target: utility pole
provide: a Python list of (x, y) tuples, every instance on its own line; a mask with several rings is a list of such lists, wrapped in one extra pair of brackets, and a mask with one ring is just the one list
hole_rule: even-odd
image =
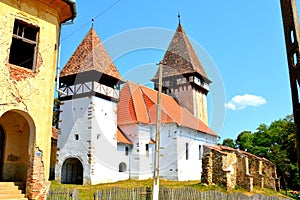
[(298, 168), (300, 174), (300, 103), (299, 99), (300, 79), (300, 60), (299, 43), (300, 41), (298, 15), (296, 4), (296, 0), (280, 0), (284, 31), (286, 47), (288, 65), (290, 81), (291, 92), (292, 96), (293, 110), (295, 128), (296, 136), (297, 150)]
[(160, 139), (161, 119), (161, 103), (162, 83), (162, 62), (160, 62), (159, 65), (159, 79), (158, 86), (157, 105), (157, 112), (156, 131), (155, 147), (154, 162), (154, 167), (153, 184), (152, 199), (154, 200), (158, 200), (159, 198), (159, 173), (160, 163), (159, 165), (160, 157)]

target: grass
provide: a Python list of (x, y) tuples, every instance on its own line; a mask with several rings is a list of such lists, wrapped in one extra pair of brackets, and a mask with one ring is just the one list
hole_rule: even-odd
[[(93, 195), (97, 190), (113, 188), (114, 187), (128, 188), (143, 187), (151, 187), (153, 183), (153, 179), (148, 179), (146, 180), (131, 180), (121, 181), (113, 183), (100, 184), (96, 185), (81, 185), (65, 184), (61, 184), (55, 181), (51, 181), (51, 189), (65, 187), (65, 188), (74, 189), (76, 188), (79, 192), (79, 198), (86, 200), (93, 200)], [(216, 190), (227, 193), (226, 188), (221, 186), (211, 185), (212, 186), (207, 186), (203, 184), (199, 181), (180, 181), (160, 180), (160, 184), (165, 187), (173, 188), (190, 187), (197, 189), (201, 191)], [(240, 192), (246, 194), (250, 196), (254, 194), (262, 194), (266, 196), (272, 196), (287, 197), (282, 194), (271, 189), (254, 187), (253, 192), (251, 193), (240, 187), (237, 187), (230, 192)]]

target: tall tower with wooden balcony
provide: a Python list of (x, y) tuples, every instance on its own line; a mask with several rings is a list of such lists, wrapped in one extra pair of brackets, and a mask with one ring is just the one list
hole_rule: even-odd
[[(49, 175), (52, 123), (52, 115), (54, 95), (54, 85), (59, 42), (60, 29), (63, 22), (73, 19), (76, 14), (75, 2), (71, 0), (24, 0), (20, 1), (6, 0), (1, 0), (0, 5), (0, 86), (0, 181), (11, 182), (21, 182), (25, 187), (22, 195), (30, 199), (44, 199), (50, 184), (48, 181)], [(20, 195), (15, 197), (20, 199)]]
[[(178, 101), (182, 105), (207, 125), (208, 124), (207, 105), (207, 94), (209, 91), (209, 85), (211, 82), (208, 77), (187, 36), (180, 23), (180, 21), (170, 44), (162, 60), (163, 66), (163, 74), (162, 81), (163, 79), (162, 91), (167, 94), (174, 96)], [(155, 89), (159, 88), (158, 87), (158, 71), (152, 80), (155, 84)]]
[(119, 97), (120, 84), (123, 83), (122, 79), (120, 75), (102, 43), (92, 27), (62, 70), (60, 77), (60, 89), (62, 92), (59, 97), (61, 101), (61, 108), (58, 141), (58, 150), (57, 155), (58, 161), (55, 171), (56, 180), (66, 183), (95, 184), (101, 182), (109, 182), (111, 178), (118, 177), (114, 173), (119, 170), (114, 168), (118, 164), (109, 162), (117, 162), (117, 159), (111, 159), (110, 156), (113, 151), (117, 151), (117, 140), (116, 136), (117, 130), (117, 104)]

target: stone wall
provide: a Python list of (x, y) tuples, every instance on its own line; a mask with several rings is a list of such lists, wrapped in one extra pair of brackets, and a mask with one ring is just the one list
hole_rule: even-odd
[(202, 161), (203, 165), (202, 182), (209, 185), (214, 184), (225, 186), (229, 190), (233, 189), (236, 186), (243, 187), (249, 191), (253, 191), (253, 186), (257, 186), (263, 188), (269, 188), (277, 191), (280, 187), (276, 172), (276, 168), (274, 164), (265, 158), (261, 158), (243, 151), (237, 150), (232, 148), (221, 146), (204, 146), (203, 157)]

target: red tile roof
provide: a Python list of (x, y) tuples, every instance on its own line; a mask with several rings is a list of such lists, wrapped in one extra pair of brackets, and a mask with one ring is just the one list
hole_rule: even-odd
[(83, 40), (77, 48), (65, 66), (62, 70), (60, 75), (61, 77), (76, 74), (81, 72), (85, 72), (95, 70), (115, 78), (119, 80), (123, 80), (122, 79), (118, 71), (106, 50), (96, 32), (92, 27)]
[[(118, 104), (118, 125), (143, 123), (141, 124), (156, 124), (157, 106), (157, 91), (151, 89), (147, 87), (130, 82), (127, 82), (120, 93), (120, 100)], [(180, 106), (175, 99), (168, 95), (162, 93), (162, 99), (161, 120), (163, 124), (170, 123), (175, 123), (181, 126), (186, 127), (206, 133), (217, 136), (212, 130), (199, 119), (195, 117), (185, 108)]]
[[(171, 42), (166, 52), (162, 61), (163, 65), (163, 77), (180, 76), (180, 75), (196, 73), (200, 75), (204, 78), (206, 82), (210, 83), (211, 82), (208, 78), (205, 71), (196, 54), (193, 48), (180, 23), (179, 24)], [(152, 80), (158, 80), (158, 70), (155, 75)]]
[(117, 133), (117, 142), (120, 143), (128, 144), (132, 144), (132, 143), (125, 135), (118, 126)]
[(57, 129), (54, 127), (52, 127), (52, 139), (56, 139), (57, 141), (58, 137), (58, 129)]

